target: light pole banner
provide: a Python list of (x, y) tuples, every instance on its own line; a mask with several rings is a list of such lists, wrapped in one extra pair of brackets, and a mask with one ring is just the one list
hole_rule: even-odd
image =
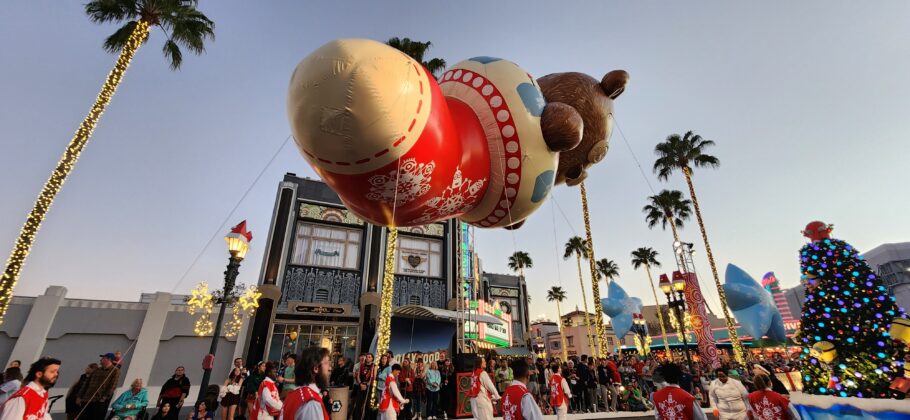
[(685, 278), (686, 283), (685, 292), (686, 305), (691, 317), (691, 321), (694, 332), (696, 336), (697, 345), (699, 354), (705, 364), (713, 369), (721, 367), (715, 340), (707, 315), (704, 297), (699, 286), (695, 273), (681, 273), (676, 270), (673, 274), (673, 279), (681, 278)]

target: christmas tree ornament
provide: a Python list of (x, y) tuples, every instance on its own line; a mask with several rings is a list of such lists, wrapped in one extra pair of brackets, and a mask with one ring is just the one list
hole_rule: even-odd
[(815, 358), (825, 363), (830, 363), (837, 358), (837, 350), (832, 342), (825, 341), (821, 341), (814, 344), (810, 350), (810, 355)]
[(910, 319), (900, 318), (894, 318), (891, 322), (891, 327), (889, 331), (890, 336), (893, 340), (901, 342), (910, 347)]
[(830, 237), (830, 234), (833, 230), (833, 225), (824, 223), (820, 221), (813, 221), (808, 224), (802, 232), (803, 235), (812, 241), (816, 241), (826, 239)]

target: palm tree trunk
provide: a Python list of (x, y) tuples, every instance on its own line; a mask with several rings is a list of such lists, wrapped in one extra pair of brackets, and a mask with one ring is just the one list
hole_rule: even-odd
[(578, 254), (576, 254), (578, 272), (581, 291), (585, 313), (585, 321), (589, 343), (594, 343), (590, 320), (588, 307), (584, 290), (584, 285), (580, 262), (581, 256)]
[(679, 237), (677, 229), (674, 222), (674, 218), (671, 215), (667, 216), (667, 217), (669, 221), (674, 239), (675, 243), (679, 241)]
[(148, 22), (139, 20), (119, 55), (114, 67), (107, 77), (92, 107), (68, 145), (63, 155), (40, 193), (19, 234), (0, 281), (0, 324), (8, 308), (16, 283), (41, 225), (54, 200), (86, 145), (98, 121), (112, 98), (136, 52), (148, 36), (150, 26)]
[(556, 300), (558, 316), (558, 323), (561, 340), (563, 356), (563, 361), (568, 361), (568, 356), (567, 351), (566, 340), (565, 335), (563, 331), (563, 324), (561, 318), (561, 314), (560, 301)]
[(597, 357), (601, 358), (605, 356), (604, 350), (607, 346), (606, 341), (606, 330), (604, 325), (603, 318), (599, 287), (599, 281), (596, 275), (596, 264), (593, 244), (585, 183), (583, 181), (580, 185), (583, 215), (586, 233), (586, 238), (588, 250), (588, 258), (590, 266), (592, 286), (592, 292), (594, 300)]
[(664, 349), (671, 361), (673, 361), (672, 353), (669, 347), (668, 341), (669, 337), (666, 332), (665, 328), (662, 314), (660, 310), (661, 304), (659, 300), (656, 292), (656, 288), (653, 283), (653, 279), (650, 270), (649, 264), (646, 263), (645, 266), (647, 274), (649, 278), (649, 283), (652, 289), (652, 292), (654, 296), (657, 312), (658, 319), (660, 326), (660, 330), (663, 337)]
[[(393, 227), (389, 227), (387, 233), (386, 251), (380, 297), (381, 301), (377, 330), (377, 355), (385, 354), (388, 350), (390, 342), (391, 333), (390, 329), (391, 325), (391, 318), (393, 306), (394, 288), (394, 265), (398, 234), (397, 228)], [(370, 385), (369, 401), (372, 408), (377, 409), (379, 404), (378, 397), (374, 398), (377, 378), (374, 370), (373, 378)]]
[(690, 168), (684, 166), (683, 170), (688, 186), (705, 247), (706, 252), (715, 282), (720, 301), (721, 307), (733, 348), (734, 355), (736, 359), (740, 364), (745, 365), (746, 363), (742, 346), (737, 334), (733, 318), (729, 311), (726, 296), (720, 281), (703, 220), (692, 180)]

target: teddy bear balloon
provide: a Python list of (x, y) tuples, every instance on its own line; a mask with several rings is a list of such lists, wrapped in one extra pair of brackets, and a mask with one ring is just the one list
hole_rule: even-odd
[(327, 43), (302, 60), (295, 69), (289, 87), (288, 110), (293, 136), (302, 155), (352, 212), (374, 224), (388, 226), (416, 226), (456, 217), (479, 227), (517, 227), (542, 204), (556, 183), (577, 184), (585, 178), (587, 168), (604, 158), (612, 128), (613, 101), (623, 92), (629, 76), (624, 70), (611, 71), (600, 81), (580, 73), (555, 73), (536, 80), (513, 62), (491, 57), (476, 57), (461, 62), (446, 70), (437, 82), (419, 63), (398, 50), (373, 40), (345, 39)]

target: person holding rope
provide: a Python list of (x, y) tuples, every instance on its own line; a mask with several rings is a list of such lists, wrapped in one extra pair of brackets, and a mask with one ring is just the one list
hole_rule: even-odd
[(0, 420), (51, 420), (48, 404), (48, 389), (54, 385), (57, 379), (61, 361), (53, 358), (42, 358), (31, 365), (25, 380), (27, 385), (21, 388), (0, 406)]
[(492, 420), (494, 416), (492, 401), (501, 399), (500, 396), (488, 373), (486, 371), (486, 360), (482, 357), (478, 357), (475, 366), (475, 370), (471, 378), (472, 387), (469, 391), (468, 395), (471, 399), (471, 408), (474, 418), (478, 420)]
[(88, 378), (86, 385), (80, 390), (80, 394), (77, 400), (77, 404), (82, 405), (83, 411), (79, 418), (93, 420), (101, 420), (106, 417), (108, 406), (119, 381), (120, 371), (114, 364), (115, 355), (112, 353), (106, 353), (101, 355), (99, 366)]
[(332, 368), (328, 349), (315, 346), (306, 349), (302, 352), (299, 362), (295, 367), (295, 380), (299, 386), (287, 394), (281, 416), (281, 420), (329, 420), (329, 415), (322, 400), (322, 391), (328, 388)]
[(265, 366), (266, 377), (259, 386), (255, 405), (255, 409), (252, 413), (253, 417), (250, 420), (272, 420), (280, 415), (283, 407), (276, 381), (278, 376), (277, 371), (277, 366), (271, 362), (267, 362)]

